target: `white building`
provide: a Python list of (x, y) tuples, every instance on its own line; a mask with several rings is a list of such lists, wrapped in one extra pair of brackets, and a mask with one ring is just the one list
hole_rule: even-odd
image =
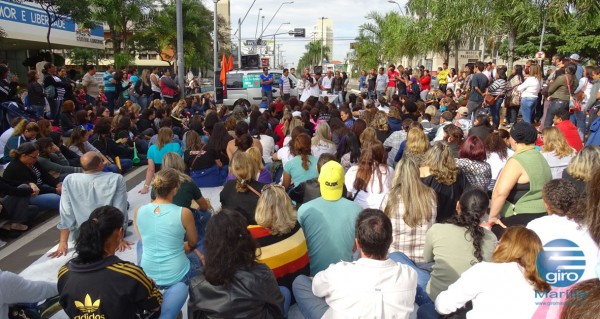
[(322, 17), (324, 18), (318, 18), (316, 23), (313, 28), (313, 31), (311, 37), (311, 41), (317, 41), (321, 40), (324, 46), (326, 46), (329, 48), (329, 52), (328, 57), (329, 55), (330, 60), (333, 59), (334, 54), (333, 49), (333, 19)]

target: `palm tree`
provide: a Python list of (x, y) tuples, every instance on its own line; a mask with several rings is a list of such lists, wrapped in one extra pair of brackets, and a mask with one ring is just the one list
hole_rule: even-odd
[(330, 48), (322, 44), (321, 39), (316, 41), (312, 41), (308, 43), (305, 47), (306, 51), (301, 57), (299, 61), (298, 68), (300, 70), (313, 66), (320, 65), (321, 55), (323, 59), (330, 60), (329, 52), (330, 54)]
[(153, 0), (93, 0), (94, 8), (94, 17), (98, 20), (106, 23), (110, 32), (113, 45), (114, 53), (118, 54), (122, 52), (128, 53), (128, 40), (129, 34), (137, 28), (138, 24), (146, 22), (146, 17), (143, 12), (149, 10), (153, 4)]

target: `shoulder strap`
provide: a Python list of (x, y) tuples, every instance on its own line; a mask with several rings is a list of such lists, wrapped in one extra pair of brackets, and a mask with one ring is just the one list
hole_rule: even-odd
[(565, 76), (564, 74), (567, 84), (568, 88), (568, 92), (571, 97), (571, 90), (570, 81), (566, 73), (565, 72)]
[(190, 166), (190, 169), (191, 171), (194, 166), (194, 164), (198, 157), (200, 156), (203, 149), (206, 145), (207, 144), (203, 144), (200, 150), (199, 151), (199, 152), (195, 157)]
[(261, 193), (259, 192), (251, 186), (248, 184), (246, 184), (247, 188), (259, 197), (261, 196)]

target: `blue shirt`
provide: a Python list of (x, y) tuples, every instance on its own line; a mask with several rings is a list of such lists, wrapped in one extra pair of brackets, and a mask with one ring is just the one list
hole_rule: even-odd
[[(264, 75), (264, 73), (260, 75), (261, 82), (262, 81), (268, 81), (273, 80), (273, 75), (271, 74)], [(265, 91), (271, 91), (272, 89), (272, 84), (262, 84), (262, 90)]]
[(165, 154), (171, 152), (175, 152), (181, 156), (183, 155), (180, 144), (175, 142), (170, 143), (165, 145), (159, 150), (157, 144), (151, 145), (149, 149), (147, 154), (147, 158), (152, 160), (156, 164), (162, 164), (162, 160)]
[(303, 204), (298, 211), (298, 220), (304, 231), (308, 248), (310, 262), (311, 274), (313, 276), (319, 272), (340, 261), (352, 261), (354, 241), (355, 237), (355, 222), (357, 217), (362, 210), (361, 206), (345, 198), (341, 198), (336, 201), (328, 201), (320, 197)]
[(298, 155), (289, 161), (284, 165), (284, 171), (290, 175), (295, 186), (297, 186), (303, 182), (320, 176), (316, 168), (318, 159), (311, 155), (308, 156), (308, 170), (305, 170), (302, 166), (302, 156)]
[(107, 92), (115, 92), (115, 84), (111, 82), (114, 78), (114, 77), (110, 72), (106, 71), (105, 72), (103, 77), (104, 83), (104, 91)]

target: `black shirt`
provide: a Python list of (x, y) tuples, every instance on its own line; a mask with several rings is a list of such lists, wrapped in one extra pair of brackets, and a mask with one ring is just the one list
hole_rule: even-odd
[(203, 148), (202, 151), (194, 151), (186, 150), (184, 153), (184, 161), (187, 167), (190, 171), (206, 169), (216, 165), (216, 160), (219, 159), (215, 150)]
[[(236, 187), (236, 180), (230, 180), (225, 183), (223, 189), (220, 194), (220, 200), (223, 208), (231, 209), (239, 212), (246, 217), (248, 224), (256, 224), (255, 217), (255, 212), (259, 196), (253, 192), (249, 190), (245, 192), (237, 192)], [(248, 184), (257, 191), (260, 192), (265, 184), (256, 181), (252, 181)]]
[(432, 188), (436, 192), (437, 198), (437, 211), (436, 222), (440, 223), (445, 221), (456, 213), (456, 205), (466, 186), (466, 179), (463, 174), (459, 171), (456, 181), (451, 185), (445, 185), (438, 182), (433, 175), (428, 176), (421, 179), (424, 184)]

